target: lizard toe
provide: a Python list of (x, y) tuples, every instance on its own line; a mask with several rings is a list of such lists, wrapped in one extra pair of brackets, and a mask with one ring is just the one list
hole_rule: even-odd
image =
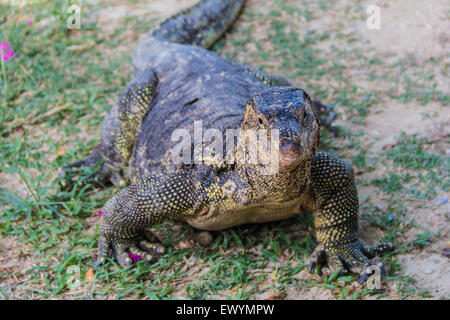
[(159, 243), (151, 242), (147, 240), (140, 240), (138, 244), (138, 247), (144, 251), (151, 253), (158, 256), (162, 255), (166, 253), (166, 248), (162, 245)]
[(158, 260), (158, 256), (153, 255), (149, 252), (141, 249), (142, 248), (136, 247), (130, 247), (129, 250), (129, 256), (132, 260), (134, 264), (135, 263), (141, 260), (144, 260), (150, 263), (154, 263)]

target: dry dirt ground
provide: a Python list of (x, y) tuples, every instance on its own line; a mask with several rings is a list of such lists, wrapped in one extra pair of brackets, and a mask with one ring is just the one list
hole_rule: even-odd
[[(361, 25), (358, 31), (361, 36), (361, 40), (367, 40), (374, 49), (374, 54), (387, 59), (395, 59), (401, 57), (410, 56), (419, 60), (425, 60), (435, 57), (446, 57), (445, 61), (448, 67), (450, 47), (450, 21), (445, 15), (449, 8), (448, 2), (435, 0), (426, 2), (405, 0), (399, 1), (377, 1), (369, 2), (379, 4), (382, 9), (382, 28), (374, 32)], [(429, 288), (434, 297), (448, 296), (450, 289), (450, 264), (448, 258), (440, 253), (443, 248), (448, 248), (450, 244), (448, 215), (450, 207), (448, 202), (442, 206), (432, 203), (413, 209), (410, 219), (417, 223), (417, 227), (408, 231), (407, 235), (412, 240), (419, 231), (425, 229), (435, 232), (442, 232), (442, 239), (434, 243), (428, 248), (399, 256), (405, 274), (414, 276), (418, 287)], [(367, 140), (371, 139), (373, 151), (381, 151), (382, 147), (393, 143), (394, 137), (398, 137), (401, 132), (423, 136), (431, 135), (440, 132), (449, 135), (450, 114), (447, 108), (438, 103), (432, 103), (420, 107), (415, 103), (399, 103), (391, 100), (390, 103), (378, 107), (367, 119), (366, 126)], [(450, 83), (448, 77), (439, 78), (437, 83), (444, 91), (448, 93)], [(450, 156), (449, 144), (438, 146), (448, 156)], [(429, 113), (431, 117), (424, 119), (423, 112)], [(442, 194), (442, 198), (448, 198), (448, 194)]]
[[(363, 27), (359, 29), (362, 39), (367, 39), (376, 49), (376, 54), (392, 58), (410, 55), (419, 59), (426, 59), (445, 56), (448, 65), (448, 55), (450, 47), (449, 37), (450, 23), (445, 14), (449, 7), (447, 1), (431, 1), (427, 2), (403, 0), (404, 1), (389, 1), (379, 2), (382, 9), (382, 30), (373, 32)], [(450, 291), (450, 266), (448, 258), (440, 254), (440, 250), (449, 246), (449, 224), (447, 215), (450, 207), (448, 203), (443, 205), (430, 204), (422, 208), (414, 209), (411, 217), (417, 224), (417, 230), (411, 229), (407, 234), (412, 238), (422, 227), (434, 232), (443, 231), (443, 238), (425, 250), (399, 256), (403, 266), (405, 274), (414, 276), (419, 287), (430, 288), (434, 297), (447, 296)], [(367, 121), (367, 133), (375, 142), (372, 146), (376, 152), (380, 150), (380, 146), (392, 143), (393, 137), (397, 137), (402, 132), (409, 134), (429, 135), (436, 131), (449, 133), (450, 114), (447, 108), (435, 103), (431, 103), (421, 108), (413, 103), (393, 103), (379, 107)], [(446, 92), (450, 91), (448, 78), (439, 79), (438, 84)], [(448, 157), (450, 150), (448, 145), (441, 146)], [(429, 113), (432, 117), (425, 119), (420, 115), (424, 112)], [(447, 198), (449, 194), (441, 196)]]
[[(448, 94), (449, 88), (448, 70), (450, 47), (450, 23), (448, 18), (449, 2), (444, 0), (421, 1), (417, 0), (403, 0), (389, 1), (374, 0), (351, 2), (364, 8), (374, 3), (381, 8), (381, 30), (369, 30), (361, 17), (349, 20), (346, 11), (348, 4), (344, 1), (334, 1), (333, 10), (326, 10), (317, 15), (313, 13), (314, 19), (298, 21), (299, 33), (307, 29), (339, 30), (341, 34), (352, 34), (354, 40), (350, 43), (333, 38), (319, 43), (325, 50), (335, 46), (352, 46), (363, 53), (367, 59), (378, 59), (387, 63), (408, 57), (419, 65), (431, 59), (442, 59), (440, 63), (427, 65), (425, 71), (434, 74), (436, 88)], [(363, 124), (353, 123), (346, 113), (340, 112), (338, 124), (351, 130), (363, 130), (362, 144), (372, 153), (381, 152), (396, 142), (401, 133), (416, 134), (421, 137), (441, 136), (431, 148), (450, 157), (448, 138), (450, 115), (447, 107), (436, 101), (421, 105), (415, 100), (405, 102), (388, 97), (372, 107)], [(434, 233), (440, 233), (440, 237), (430, 245), (397, 255), (402, 265), (401, 274), (414, 279), (413, 287), (420, 291), (428, 290), (430, 298), (450, 297), (450, 268), (449, 257), (441, 252), (450, 248), (448, 212), (450, 203), (419, 201), (408, 202), (408, 222), (415, 221), (404, 235), (412, 241), (425, 230)], [(128, 17), (147, 15), (162, 19), (196, 2), (195, 0), (156, 0), (136, 2), (107, 1), (98, 15), (90, 18), (98, 21), (106, 37), (112, 37), (114, 30), (123, 25)], [(0, 239), (0, 266), (25, 271), (33, 262), (32, 250), (12, 237)], [(344, 71), (347, 81), (354, 83), (360, 87), (383, 94), (396, 85), (382, 80), (367, 81), (367, 73), (384, 76), (375, 63), (364, 70), (348, 68)], [(286, 291), (285, 299), (334, 299), (330, 290), (318, 287), (301, 289), (297, 288)], [(270, 49), (271, 43), (265, 40), (271, 19), (259, 20), (255, 26), (241, 18), (236, 25), (236, 29), (252, 27), (251, 39), (260, 40), (265, 49)], [(263, 64), (271, 71), (277, 71), (277, 61), (248, 61), (258, 49), (250, 42), (244, 45), (242, 50), (235, 55), (235, 60), (258, 65)], [(372, 203), (381, 207), (386, 205), (385, 195), (370, 185), (361, 185), (359, 190), (361, 201), (369, 196)], [(275, 5), (273, 1), (249, 0), (245, 10), (267, 15)], [(371, 242), (382, 238), (384, 232), (364, 221), (361, 225), (363, 237)], [(14, 175), (3, 172), (0, 176), (0, 184), (13, 185), (17, 182), (16, 193), (26, 196), (27, 191)], [(114, 50), (129, 50), (129, 46), (135, 46), (137, 39), (132, 39), (133, 29), (122, 34), (123, 40)], [(363, 172), (357, 177), (368, 180), (383, 176), (387, 169), (379, 168), (369, 172)], [(28, 279), (26, 272), (17, 272), (14, 279), (1, 280), (3, 286)], [(338, 82), (329, 82), (322, 78), (314, 84), (337, 88), (343, 85)], [(14, 248), (21, 248), (21, 254), (12, 256), (8, 254)], [(304, 78), (290, 79), (297, 85), (303, 85)], [(173, 297), (184, 297), (184, 292), (180, 286), (180, 292), (174, 292)], [(395, 283), (391, 283), (390, 296), (395, 298)], [(439, 193), (438, 199), (448, 199), (449, 194)], [(302, 271), (296, 277), (307, 277), (306, 272)], [(228, 51), (231, 44), (226, 41), (224, 51)], [(269, 293), (254, 298), (268, 298)], [(129, 67), (125, 66), (121, 72), (129, 72)]]

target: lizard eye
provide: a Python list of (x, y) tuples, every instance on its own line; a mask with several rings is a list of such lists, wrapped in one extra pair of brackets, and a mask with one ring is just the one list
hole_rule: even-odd
[(260, 118), (258, 118), (258, 123), (261, 125), (265, 124), (264, 123), (262, 119)]
[(309, 112), (304, 111), (306, 112), (303, 113), (303, 117), (302, 122), (304, 126), (305, 124), (305, 126), (309, 123), (310, 117)]

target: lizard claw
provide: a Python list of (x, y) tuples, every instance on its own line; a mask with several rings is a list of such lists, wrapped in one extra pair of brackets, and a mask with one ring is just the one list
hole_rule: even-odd
[(325, 261), (325, 251), (324, 247), (320, 245), (320, 246), (315, 249), (311, 256), (308, 267), (308, 271), (312, 274), (315, 267), (318, 266), (322, 265)]
[[(152, 233), (146, 231), (141, 235), (134, 238), (125, 240), (121, 239), (120, 242), (108, 241), (104, 238), (100, 237), (99, 242), (99, 256), (97, 260), (92, 266), (97, 267), (105, 263), (107, 257), (114, 256), (119, 264), (124, 267), (128, 267), (141, 260), (145, 260), (151, 263), (157, 262), (159, 258), (166, 253), (166, 249), (160, 243)], [(108, 248), (115, 248), (112, 250), (108, 250)]]
[(322, 266), (327, 265), (330, 267), (331, 271), (340, 270), (340, 274), (344, 272), (345, 268), (344, 264), (341, 258), (337, 255), (329, 255), (325, 247), (321, 245), (315, 249), (310, 259), (308, 269), (309, 273), (312, 273), (315, 267), (319, 267), (319, 271), (322, 272)]
[(326, 264), (333, 271), (340, 270), (340, 273), (349, 272), (361, 275), (359, 281), (360, 283), (364, 283), (374, 272), (378, 272), (382, 278), (386, 275), (386, 271), (382, 262), (377, 258), (372, 259), (376, 254), (393, 249), (393, 244), (385, 243), (373, 246), (365, 246), (359, 239), (356, 242), (339, 245), (329, 246), (329, 247), (321, 245), (315, 249), (310, 259), (308, 267), (309, 272), (312, 273), (316, 266), (320, 267)]

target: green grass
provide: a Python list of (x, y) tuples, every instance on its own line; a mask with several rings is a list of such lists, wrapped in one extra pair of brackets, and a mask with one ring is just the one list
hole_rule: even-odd
[[(262, 293), (284, 297), (290, 289), (307, 290), (313, 287), (325, 288), (338, 299), (358, 299), (368, 295), (382, 297), (387, 294), (359, 288), (349, 289), (357, 277), (331, 275), (323, 279), (294, 277), (305, 268), (310, 255), (317, 244), (313, 239), (312, 215), (306, 214), (287, 221), (253, 226), (243, 226), (216, 233), (214, 243), (206, 248), (194, 243), (195, 232), (188, 226), (170, 220), (154, 228), (170, 252), (152, 266), (141, 262), (127, 269), (120, 268), (113, 260), (95, 271), (95, 280), (91, 284), (86, 277), (96, 256), (98, 229), (96, 211), (119, 189), (115, 187), (104, 188), (93, 184), (79, 184), (68, 190), (59, 189), (58, 171), (61, 166), (86, 156), (99, 140), (103, 117), (131, 78), (130, 58), (139, 35), (144, 34), (157, 20), (153, 17), (128, 18), (107, 36), (95, 22), (88, 22), (81, 31), (69, 31), (64, 28), (65, 17), (62, 11), (65, 0), (44, 2), (19, 8), (15, 6), (0, 4), (0, 38), (11, 42), (17, 56), (6, 64), (10, 89), (6, 100), (7, 108), (3, 125), (0, 129), (0, 170), (12, 178), (8, 184), (0, 186), (0, 232), (4, 238), (16, 237), (21, 245), (31, 249), (34, 264), (25, 271), (0, 269), (0, 281), (22, 272), (28, 279), (13, 286), (0, 286), (0, 297), (5, 298), (141, 298), (162, 299), (180, 296), (196, 299), (219, 297), (234, 299), (251, 299)], [(441, 191), (448, 192), (448, 157), (427, 151), (427, 141), (415, 136), (400, 136), (396, 145), (382, 154), (374, 154), (364, 142), (364, 123), (373, 108), (388, 99), (425, 104), (433, 101), (448, 104), (448, 96), (435, 88), (433, 75), (426, 71), (427, 66), (441, 61), (431, 61), (419, 67), (406, 58), (392, 65), (384, 64), (382, 58), (367, 59), (353, 46), (355, 34), (341, 34), (338, 27), (328, 30), (308, 29), (307, 23), (333, 10), (336, 1), (290, 1), (272, 0), (269, 16), (247, 10), (242, 19), (243, 28), (234, 27), (227, 37), (216, 44), (214, 50), (226, 58), (253, 65), (267, 72), (280, 74), (306, 89), (314, 98), (321, 99), (334, 106), (347, 120), (340, 123), (340, 138), (336, 139), (330, 133), (323, 131), (321, 147), (351, 161), (358, 170), (370, 173), (380, 166), (388, 167), (388, 173), (381, 177), (357, 178), (357, 184), (374, 186), (387, 202), (386, 207), (378, 207), (369, 197), (361, 203), (361, 217), (384, 232), (384, 240), (396, 242), (398, 250), (383, 259), (391, 270), (387, 279), (398, 284), (400, 297), (426, 296), (427, 292), (419, 294), (413, 287), (414, 282), (399, 271), (401, 266), (394, 254), (409, 252), (416, 247), (428, 246), (436, 236), (425, 230), (412, 245), (401, 240), (405, 230), (412, 225), (406, 223), (412, 197), (431, 200)], [(373, 81), (381, 79), (389, 83), (399, 83), (399, 88), (386, 94), (364, 88), (346, 80), (348, 71), (357, 68), (368, 70), (379, 67), (378, 75), (367, 71), (364, 80)], [(252, 40), (261, 23), (268, 29), (265, 40)], [(103, 3), (92, 5), (86, 3), (83, 10), (88, 16), (99, 11)], [(348, 8), (348, 17), (361, 16), (364, 7)], [(66, 106), (62, 110), (44, 118), (39, 117), (60, 106)], [(80, 282), (77, 288), (69, 288), (74, 275)], [(302, 17), (307, 22), (300, 33), (298, 20)], [(33, 25), (29, 26), (26, 19), (15, 19), (26, 16), (32, 17)], [(92, 172), (88, 170), (82, 174), (87, 181)], [(135, 35), (130, 38), (126, 31), (131, 29)], [(247, 49), (252, 41), (257, 50)], [(188, 243), (187, 248), (181, 249), (179, 243)], [(348, 46), (338, 46), (339, 41), (345, 41)], [(282, 13), (286, 13), (293, 19), (285, 19)], [(339, 84), (323, 86), (323, 82)]]

